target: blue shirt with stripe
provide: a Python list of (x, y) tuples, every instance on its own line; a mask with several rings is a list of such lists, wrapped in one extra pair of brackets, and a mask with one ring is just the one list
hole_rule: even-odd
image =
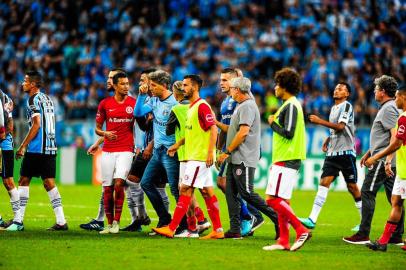
[[(7, 133), (6, 138), (2, 141), (0, 143), (0, 147), (1, 149), (6, 151), (11, 150), (13, 150), (14, 145), (13, 140), (12, 134), (11, 133)], [(0, 91), (0, 96), (4, 97), (3, 98), (2, 103), (3, 101), (3, 108), (8, 107), (12, 108), (13, 107), (13, 103), (11, 99), (1, 90)], [(5, 125), (7, 128), (7, 124), (12, 118), (12, 112), (7, 112), (4, 108), (4, 115)]]
[[(227, 96), (223, 101), (221, 104), (220, 110), (221, 118), (220, 122), (227, 125), (230, 125), (231, 119), (231, 118), (238, 103), (234, 100), (233, 100), (231, 96)], [(225, 143), (222, 150), (224, 151), (226, 150), (226, 146)]]
[(56, 155), (57, 148), (56, 144), (55, 131), (55, 122), (54, 105), (50, 97), (43, 93), (39, 92), (29, 98), (27, 102), (27, 106), (26, 113), (30, 129), (33, 124), (33, 117), (38, 116), (40, 117), (40, 127), (36, 135), (33, 139), (28, 145), (27, 150), (28, 153), (35, 153), (51, 155)]
[(158, 148), (161, 146), (168, 148), (174, 144), (175, 144), (175, 134), (168, 136), (166, 134), (166, 125), (168, 121), (172, 107), (178, 103), (172, 94), (165, 99), (161, 100), (156, 97), (151, 97), (147, 102), (146, 100), (148, 96), (145, 94), (139, 94), (134, 111), (134, 116), (139, 117), (144, 116), (152, 111), (153, 115), (153, 126), (154, 148)]

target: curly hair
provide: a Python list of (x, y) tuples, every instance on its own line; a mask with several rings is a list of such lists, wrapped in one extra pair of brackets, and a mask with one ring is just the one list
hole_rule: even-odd
[(384, 90), (386, 94), (390, 97), (394, 97), (397, 89), (398, 88), (398, 84), (395, 78), (392, 77), (387, 75), (382, 75), (382, 76), (377, 78), (374, 80), (374, 84), (380, 88), (378, 89)]
[(276, 72), (274, 80), (275, 80), (275, 84), (277, 84), (288, 92), (295, 96), (300, 92), (301, 88), (302, 81), (300, 76), (298, 72), (291, 68), (284, 68)]

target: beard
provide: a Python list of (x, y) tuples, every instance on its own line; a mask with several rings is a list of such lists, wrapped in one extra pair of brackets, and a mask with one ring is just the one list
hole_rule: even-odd
[(107, 87), (107, 91), (110, 92), (114, 92), (114, 90), (113, 86), (109, 86), (111, 87)]

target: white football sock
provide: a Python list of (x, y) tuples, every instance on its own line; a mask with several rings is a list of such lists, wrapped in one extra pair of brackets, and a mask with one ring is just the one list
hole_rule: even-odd
[(317, 221), (318, 217), (325, 202), (328, 194), (329, 188), (319, 185), (317, 194), (315, 198), (312, 210), (310, 215), (309, 217), (315, 224)]
[(140, 183), (134, 183), (134, 185), (130, 187), (133, 200), (137, 208), (138, 216), (140, 219), (147, 217), (144, 198), (144, 192), (141, 187)]
[(16, 222), (21, 223), (22, 221), (21, 213), (20, 208), (20, 196), (18, 191), (17, 188), (13, 188), (13, 189), (9, 191), (10, 199), (10, 201), (14, 215), (14, 217), (13, 221)]
[(20, 201), (20, 206), (21, 222), (23, 222), (26, 208), (28, 202), (29, 196), (29, 186), (19, 186), (18, 189)]
[(361, 220), (362, 218), (362, 200), (358, 200), (360, 201), (355, 201), (355, 205), (359, 212)]
[(103, 199), (104, 195), (104, 191), (102, 186), (102, 190), (101, 197), (99, 203), (98, 215), (97, 216), (95, 219), (96, 221), (103, 222), (104, 220), (105, 213), (104, 208), (104, 201)]
[(137, 216), (137, 208), (135, 203), (132, 197), (131, 186), (126, 186), (125, 189), (127, 200), (127, 202), (131, 217), (131, 223), (132, 223), (136, 220)]
[(49, 198), (52, 206), (53, 207), (56, 218), (56, 223), (59, 225), (64, 225), (66, 222), (64, 215), (60, 194), (56, 186), (52, 189), (53, 190), (48, 191)]

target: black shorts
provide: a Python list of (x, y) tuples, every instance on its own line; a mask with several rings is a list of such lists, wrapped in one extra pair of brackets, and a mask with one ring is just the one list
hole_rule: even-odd
[(37, 177), (41, 177), (43, 180), (49, 178), (55, 178), (56, 172), (56, 155), (50, 155), (34, 153), (25, 153), (22, 163), (20, 173), (21, 176), (30, 177), (28, 178)]
[[(137, 178), (141, 179), (144, 173), (146, 168), (149, 161), (142, 158), (142, 152), (140, 153), (134, 157), (129, 174), (130, 175), (136, 176)], [(154, 183), (157, 185), (163, 184), (167, 183), (167, 177), (165, 169), (162, 166), (159, 170), (158, 176), (155, 180)]]
[(12, 150), (2, 150), (2, 169), (1, 176), (3, 179), (13, 177), (14, 167), (14, 151)]
[(339, 156), (330, 156), (326, 157), (323, 165), (321, 178), (331, 176), (338, 177), (340, 170), (345, 178), (346, 183), (357, 183), (357, 173), (356, 160), (353, 155), (343, 155)]

